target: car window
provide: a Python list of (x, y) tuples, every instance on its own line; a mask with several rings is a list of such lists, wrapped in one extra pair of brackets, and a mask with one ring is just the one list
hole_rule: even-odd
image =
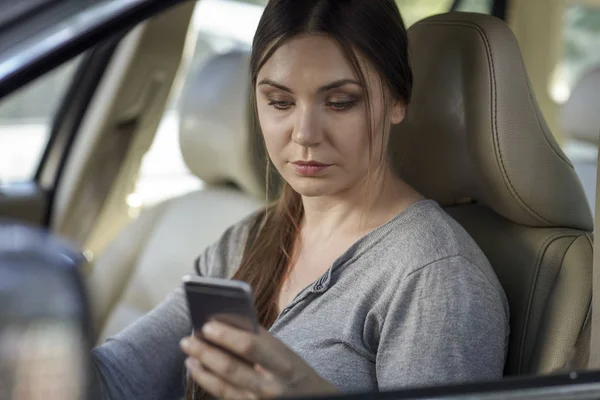
[[(128, 196), (127, 201), (134, 215), (142, 208), (148, 207), (164, 200), (203, 188), (203, 183), (188, 170), (182, 158), (179, 146), (179, 114), (178, 109), (179, 99), (184, 82), (190, 71), (197, 71), (207, 58), (238, 48), (250, 49), (255, 31), (267, 0), (203, 0), (197, 4), (188, 35), (184, 57), (180, 68), (179, 77), (174, 86), (172, 95), (151, 147), (143, 159), (134, 191)], [(407, 25), (434, 14), (446, 12), (452, 7), (453, 0), (396, 0)], [(460, 11), (490, 12), (492, 0), (463, 0), (458, 4)]]
[(0, 99), (0, 184), (8, 184), (33, 180), (43, 154), (46, 148), (55, 117), (76, 71), (76, 68), (80, 61), (80, 57), (65, 64), (46, 74), (3, 99)]
[(556, 69), (555, 76), (550, 89), (553, 99), (559, 103), (564, 103), (569, 97), (572, 89), (585, 72), (600, 65), (600, 5), (596, 6), (580, 4), (571, 4), (565, 10), (563, 20), (562, 59)]
[(460, 0), (455, 10), (457, 11), (490, 14), (493, 6), (494, 0)]
[[(573, 90), (586, 73), (600, 68), (600, 5), (571, 3), (566, 7), (563, 18), (562, 57), (555, 69), (553, 78), (549, 88), (551, 96), (561, 107), (579, 107), (571, 105), (565, 105), (569, 100)], [(572, 162), (587, 196), (592, 210), (595, 208), (597, 158), (598, 154), (597, 143), (576, 138), (569, 136), (569, 126), (563, 125), (561, 145), (565, 153)], [(582, 111), (584, 114), (595, 108), (593, 106)], [(599, 103), (595, 109), (600, 109)], [(567, 109), (563, 108), (562, 113)]]

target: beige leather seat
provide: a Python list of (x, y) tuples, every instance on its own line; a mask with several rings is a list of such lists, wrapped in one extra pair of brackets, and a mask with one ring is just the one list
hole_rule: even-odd
[(180, 284), (182, 276), (193, 271), (194, 260), (206, 247), (216, 241), (225, 229), (264, 204), (264, 157), (254, 140), (259, 136), (250, 132), (248, 101), (244, 88), (249, 88), (248, 67), (248, 54), (234, 52), (211, 59), (193, 80), (192, 86), (183, 97), (180, 139), (184, 160), (191, 171), (208, 185), (203, 189), (165, 202), (145, 212), (125, 229), (97, 260), (88, 281), (95, 313), (95, 324), (100, 334), (99, 341), (123, 328), (157, 305), (167, 294)]
[(592, 276), (592, 218), (582, 187), (572, 166), (557, 144), (548, 128), (532, 94), (517, 42), (508, 26), (498, 19), (482, 14), (451, 13), (426, 19), (409, 28), (413, 70), (415, 75), (414, 97), (405, 122), (392, 135), (392, 154), (403, 177), (425, 195), (438, 201), (469, 231), (489, 258), (507, 294), (511, 310), (511, 334), (505, 373), (510, 374), (548, 373), (564, 366), (581, 332), (590, 308)]
[[(596, 181), (598, 152), (597, 147), (599, 143), (600, 129), (600, 66), (584, 74), (575, 86), (568, 100), (562, 107), (560, 117), (563, 132), (567, 138), (573, 142), (570, 158), (582, 183), (593, 212), (595, 203), (596, 191)], [(578, 145), (579, 149), (574, 146)]]

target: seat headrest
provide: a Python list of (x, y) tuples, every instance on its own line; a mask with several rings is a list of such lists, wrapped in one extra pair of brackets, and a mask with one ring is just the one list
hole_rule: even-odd
[(181, 102), (180, 146), (184, 160), (191, 172), (210, 185), (233, 184), (248, 193), (258, 198), (265, 198), (265, 181), (266, 161), (264, 148), (260, 136), (254, 127), (251, 108), (250, 96), (249, 53), (237, 50), (215, 56), (204, 63), (198, 72), (188, 78)]
[(408, 31), (411, 50), (411, 61), (415, 79), (412, 100), (404, 122), (394, 127), (390, 140), (390, 155), (395, 168), (401, 176), (423, 194), (446, 206), (474, 202), (482, 203), (504, 217), (518, 224), (539, 227), (561, 226), (591, 231), (593, 226), (591, 214), (582, 186), (570, 162), (557, 144), (540, 111), (532, 92), (516, 39), (505, 22), (487, 15), (455, 12), (428, 18), (413, 25)]
[(597, 145), (599, 141), (600, 131), (600, 65), (598, 67), (586, 73), (578, 82), (572, 92), (568, 100), (563, 106), (561, 112), (561, 123), (564, 134), (571, 138), (591, 143)]

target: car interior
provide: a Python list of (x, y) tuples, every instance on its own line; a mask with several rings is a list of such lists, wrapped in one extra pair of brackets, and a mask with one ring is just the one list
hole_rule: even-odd
[[(238, 40), (215, 39), (201, 61), (193, 61), (201, 39), (193, 28), (195, 15), (210, 5), (218, 12), (221, 2), (223, 21), (238, 2), (231, 0), (203, 0), (175, 5), (125, 31), (103, 40), (0, 100), (0, 218), (46, 228), (80, 249), (87, 259), (81, 270), (90, 301), (95, 343), (100, 344), (154, 308), (193, 270), (195, 258), (230, 226), (276, 197), (274, 175), (266, 179), (266, 157), (250, 101), (249, 61), (250, 47)], [(570, 7), (583, 7), (596, 13), (595, 42), (600, 55), (600, 0), (433, 1), (440, 10), (422, 15), (408, 26), (411, 62), (415, 78), (412, 101), (404, 122), (392, 131), (389, 154), (398, 173), (425, 196), (435, 200), (470, 233), (489, 259), (509, 299), (511, 331), (505, 376), (546, 375), (568, 370), (584, 370), (589, 367), (593, 328), (594, 236), (597, 164), (600, 129), (600, 56), (572, 80), (568, 95), (558, 103), (547, 88), (558, 73), (562, 27)], [(41, 105), (49, 116), (26, 122), (30, 138), (39, 136), (40, 156), (30, 174), (16, 178), (30, 156), (15, 157), (20, 148), (31, 149), (34, 142), (23, 141), (24, 127), (3, 116), (4, 109), (21, 112), (10, 100), (40, 93), (44, 78), (55, 75), (55, 100)], [(151, 190), (165, 193), (161, 200), (146, 206), (134, 195), (147, 155), (155, 151), (161, 131), (175, 143), (176, 158), (155, 158), (151, 168), (168, 171)], [(196, 185), (168, 194), (175, 163)], [(247, 6), (259, 14), (264, 1), (240, 5), (241, 15)], [(165, 122), (170, 109), (178, 112), (172, 125)]]

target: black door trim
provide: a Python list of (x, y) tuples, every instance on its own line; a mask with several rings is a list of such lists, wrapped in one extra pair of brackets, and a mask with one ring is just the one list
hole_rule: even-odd
[[(94, 6), (94, 14), (90, 14), (90, 5), (86, 7), (79, 5), (79, 12), (87, 15), (91, 20), (85, 25), (77, 24), (71, 29), (63, 29), (58, 32), (53, 32), (56, 36), (56, 40), (49, 43), (29, 44), (25, 50), (19, 51), (12, 49), (13, 56), (8, 59), (0, 60), (0, 99), (61, 64), (73, 58), (116, 34), (122, 33), (169, 8), (189, 0), (143, 0), (133, 1), (106, 2), (107, 10), (101, 10), (102, 4)], [(41, 34), (40, 28), (35, 25), (41, 15), (36, 15), (36, 18), (32, 18), (19, 24), (18, 28), (21, 32), (13, 38), (9, 32), (3, 32), (1, 39), (4, 44), (23, 40), (23, 30), (30, 28), (31, 33)], [(64, 3), (52, 8), (65, 7)], [(57, 22), (55, 28), (61, 23)]]

